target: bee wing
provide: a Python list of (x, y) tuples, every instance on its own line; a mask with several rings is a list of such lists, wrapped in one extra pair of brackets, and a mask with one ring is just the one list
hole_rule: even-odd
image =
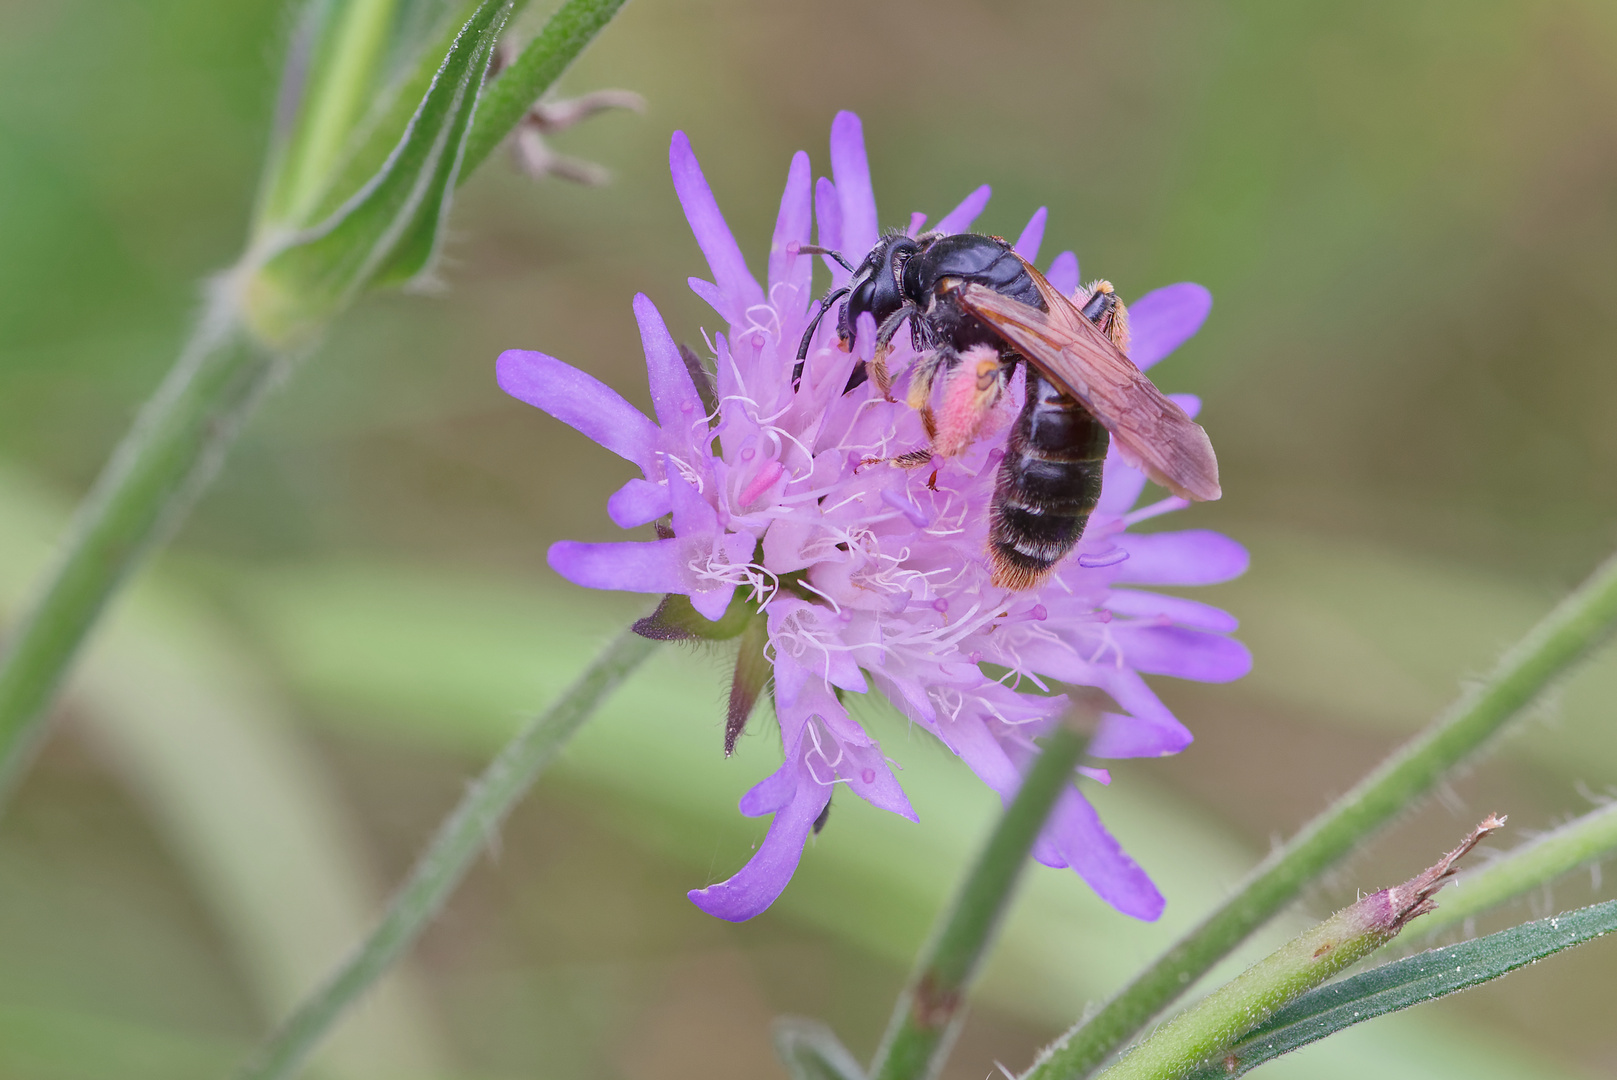
[(1058, 388), (1078, 400), (1115, 436), (1125, 461), (1142, 469), (1151, 479), (1184, 498), (1207, 502), (1221, 497), (1216, 457), (1206, 432), (1144, 376), (1125, 354), (1031, 265), (1026, 265), (1049, 310), (1044, 312), (976, 283), (965, 283), (958, 287), (958, 298), (965, 308), (1014, 346)]

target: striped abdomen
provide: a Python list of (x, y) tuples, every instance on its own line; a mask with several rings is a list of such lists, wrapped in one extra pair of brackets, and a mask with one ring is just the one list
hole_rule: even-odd
[(1027, 389), (1025, 402), (1007, 440), (1005, 456), (1000, 464), (992, 506), (989, 539), (994, 584), (1019, 591), (1040, 586), (1056, 564), (1075, 547), (1099, 498), (1109, 438), (1107, 430), (1077, 401), (1057, 391), (1032, 365), (1026, 365)]

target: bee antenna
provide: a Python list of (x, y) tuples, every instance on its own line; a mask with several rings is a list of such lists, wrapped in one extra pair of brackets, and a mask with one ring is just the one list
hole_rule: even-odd
[[(792, 376), (792, 384), (795, 391), (799, 386), (812, 338), (824, 316), (836, 300), (849, 293), (849, 286), (829, 292), (822, 300), (819, 309), (810, 322), (802, 338)], [(809, 250), (805, 247), (799, 250)]]
[(843, 254), (837, 251), (817, 245), (803, 244), (798, 247), (798, 252), (814, 255), (822, 255), (832, 259), (849, 272), (855, 272), (856, 268), (850, 264)]

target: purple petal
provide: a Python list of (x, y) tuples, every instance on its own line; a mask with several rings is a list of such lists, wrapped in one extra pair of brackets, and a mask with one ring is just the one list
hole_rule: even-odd
[(736, 308), (726, 316), (733, 322), (750, 305), (762, 302), (763, 292), (747, 268), (744, 258), (720, 211), (684, 132), (676, 131), (671, 140), (669, 161), (674, 186), (693, 233), (713, 273), (715, 281)]
[(733, 598), (736, 588), (735, 584), (720, 584), (704, 591), (691, 591), (688, 595), (693, 608), (706, 619), (711, 622), (718, 622), (725, 614)]
[(982, 185), (969, 194), (965, 199), (938, 222), (936, 230), (945, 234), (952, 234), (966, 231), (980, 214), (992, 195), (990, 186)]
[(543, 353), (521, 350), (507, 350), (497, 359), (497, 383), (507, 394), (540, 409), (572, 427), (614, 453), (640, 466), (649, 475), (654, 468), (658, 429), (646, 416), (598, 379)]
[(1192, 734), (1176, 721), (1171, 724), (1129, 715), (1108, 712), (1102, 714), (1102, 720), (1098, 731), (1086, 751), (1094, 757), (1112, 759), (1162, 757), (1179, 753), (1194, 740)]
[(636, 478), (629, 481), (608, 499), (607, 508), (611, 520), (621, 528), (634, 528), (648, 523), (671, 512), (671, 494), (667, 486)]
[(1047, 216), (1047, 207), (1040, 207), (1032, 216), (1014, 246), (1015, 252), (1028, 262), (1035, 262), (1044, 236)]
[(1243, 644), (1225, 636), (1177, 626), (1113, 623), (1110, 636), (1121, 650), (1128, 666), (1143, 673), (1164, 675), (1204, 682), (1227, 682), (1243, 677), (1251, 670), (1251, 655)]
[(656, 307), (645, 294), (635, 294), (633, 305), (647, 362), (649, 386), (659, 424), (665, 431), (679, 434), (682, 443), (689, 444), (696, 425), (702, 424), (705, 413), (687, 367)]
[(801, 775), (791, 802), (776, 814), (760, 847), (744, 868), (728, 880), (688, 894), (690, 900), (708, 914), (731, 921), (745, 921), (765, 911), (778, 897), (789, 882), (801, 858), (803, 848), (813, 823), (830, 800), (831, 789)]
[(801, 767), (794, 758), (784, 762), (779, 769), (753, 787), (741, 799), (739, 805), (740, 812), (746, 817), (757, 817), (778, 811), (789, 803), (797, 789)]
[(942, 719), (939, 724), (939, 737), (983, 782), (1007, 801), (1013, 797), (1021, 782), (1021, 776), (1015, 765), (1006, 754), (1003, 747), (979, 716), (967, 715), (963, 714), (954, 720)]
[[(775, 695), (776, 706), (784, 725), (790, 716), (795, 718), (798, 711), (797, 704), (812, 674), (786, 650), (776, 647), (774, 651)], [(771, 642), (777, 641), (781, 620), (797, 605), (808, 606), (805, 602), (792, 599), (772, 601), (767, 608), (768, 629)]]
[(594, 544), (564, 541), (553, 544), (546, 555), (549, 565), (566, 580), (584, 587), (647, 593), (687, 592), (689, 587), (685, 579), (685, 561), (681, 553), (681, 540), (671, 538), (657, 541)]
[(1116, 580), (1120, 583), (1174, 585), (1202, 585), (1219, 583), (1237, 577), (1246, 570), (1249, 560), (1246, 550), (1237, 542), (1221, 534), (1205, 530), (1184, 531), (1144, 534), (1124, 534), (1116, 538), (1117, 544), (1129, 552), (1130, 558), (1123, 564)]
[(674, 532), (680, 538), (703, 538), (710, 540), (718, 531), (719, 525), (717, 512), (680, 473), (670, 468), (668, 483)]
[(1064, 792), (1042, 836), (1101, 898), (1122, 913), (1146, 921), (1154, 921), (1160, 916), (1165, 905), (1164, 899), (1146, 874), (1104, 827), (1093, 807), (1075, 787), (1069, 787)]
[(837, 765), (837, 772), (847, 783), (851, 790), (873, 806), (918, 823), (919, 818), (885, 760), (879, 746), (856, 746), (844, 744), (842, 748), (843, 760)]
[(1145, 370), (1168, 355), (1197, 332), (1210, 312), (1212, 301), (1211, 293), (1199, 284), (1183, 282), (1148, 292), (1129, 306), (1130, 357), (1140, 370)]
[(1095, 511), (1101, 517), (1121, 517), (1133, 508), (1145, 486), (1147, 479), (1144, 473), (1123, 460), (1121, 449), (1115, 440), (1108, 452), (1103, 469), (1102, 492)]
[(1197, 395), (1182, 393), (1176, 393), (1168, 395), (1192, 420), (1199, 414), (1202, 404), (1201, 398)]
[(856, 264), (879, 240), (879, 222), (870, 176), (861, 122), (858, 115), (842, 110), (834, 119), (831, 131), (830, 150), (833, 177), (840, 200), (842, 250)]
[[(815, 189), (815, 209), (818, 245), (834, 251), (843, 251), (843, 219), (839, 195), (832, 181), (821, 176), (817, 181)], [(831, 270), (834, 280), (840, 285), (848, 276), (848, 272), (827, 256), (822, 256), (827, 267)]]
[(1118, 614), (1137, 617), (1165, 619), (1179, 625), (1221, 633), (1231, 632), (1238, 628), (1238, 619), (1223, 610), (1200, 602), (1179, 597), (1131, 589), (1118, 589), (1110, 592), (1104, 603), (1104, 607)]
[(692, 276), (687, 279), (689, 287), (698, 297), (723, 318), (729, 320), (728, 310), (730, 306), (722, 290), (716, 285), (704, 279)]
[(784, 305), (792, 301), (785, 297), (775, 298), (776, 287), (788, 286), (797, 291), (798, 301), (807, 296), (814, 260), (799, 255), (795, 247), (809, 243), (812, 214), (812, 177), (808, 155), (800, 150), (793, 157), (778, 213), (768, 264), (768, 283), (771, 297)]
[(1167, 756), (1180, 752), (1193, 741), (1193, 735), (1167, 708), (1139, 675), (1128, 669), (1114, 669), (1098, 680), (1100, 686), (1128, 715), (1104, 712), (1100, 728), (1087, 750), (1092, 756), (1117, 759)]
[(1071, 296), (1079, 285), (1079, 265), (1076, 255), (1069, 251), (1058, 254), (1045, 275), (1051, 284), (1064, 295)]

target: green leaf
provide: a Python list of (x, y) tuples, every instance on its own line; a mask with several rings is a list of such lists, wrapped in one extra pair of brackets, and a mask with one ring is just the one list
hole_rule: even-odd
[(251, 324), (262, 340), (280, 344), (304, 339), (343, 309), (364, 286), (403, 282), (427, 269), (440, 239), (484, 77), (495, 45), (512, 11), (512, 0), (484, 0), (461, 28), (400, 139), (378, 173), (324, 222), (295, 236), (260, 266), (246, 284), (245, 305)]
[(772, 1031), (776, 1051), (792, 1080), (866, 1080), (858, 1062), (842, 1044), (828, 1026), (818, 1021), (795, 1017), (781, 1017), (775, 1021)]
[(1281, 1010), (1235, 1045), (1229, 1055), (1190, 1074), (1189, 1080), (1209, 1080), (1240, 1075), (1257, 1066), (1358, 1023), (1479, 985), (1556, 953), (1617, 930), (1617, 900), (1528, 923), (1472, 941), (1424, 952), (1312, 991)]

